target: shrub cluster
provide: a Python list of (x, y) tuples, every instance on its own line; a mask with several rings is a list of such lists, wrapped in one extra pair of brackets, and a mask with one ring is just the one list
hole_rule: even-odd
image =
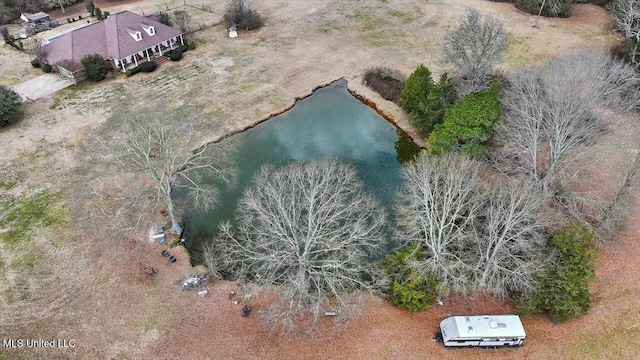
[(4, 85), (0, 85), (0, 128), (5, 127), (11, 124), (16, 122), (20, 117), (21, 113), (21, 99), (19, 95), (14, 91)]
[(238, 28), (246, 30), (253, 30), (258, 29), (264, 25), (264, 21), (261, 15), (256, 11), (250, 8), (245, 0), (231, 0), (226, 9), (224, 16), (225, 21), (231, 26), (235, 25)]
[(127, 69), (125, 73), (127, 77), (129, 77), (136, 74), (140, 72), (140, 68), (138, 67), (133, 67), (135, 68)]
[(40, 68), (41, 67), (41, 63), (40, 63), (39, 59), (35, 58), (37, 59), (33, 59), (31, 62), (32, 67), (36, 68)]
[(139, 71), (144, 72), (148, 72), (146, 73), (152, 72), (156, 69), (157, 65), (155, 62), (150, 61), (147, 61), (143, 62), (138, 65)]
[(171, 52), (171, 55), (170, 53), (169, 58), (173, 61), (179, 61), (182, 57), (182, 51), (178, 49), (174, 50), (176, 51)]
[(365, 74), (362, 81), (365, 85), (378, 93), (386, 100), (391, 101), (399, 105), (400, 103), (400, 94), (404, 86), (405, 78), (399, 71), (386, 67), (374, 67), (366, 70)]
[(172, 26), (172, 24), (170, 16), (167, 11), (161, 11), (156, 14), (159, 22), (163, 24), (168, 26)]
[(530, 0), (489, 0), (495, 2), (505, 2), (514, 4), (519, 9), (528, 13), (536, 15), (540, 12), (540, 7), (544, 5), (541, 15), (547, 17), (554, 17), (565, 18), (571, 16), (571, 5), (574, 3), (593, 3), (597, 5), (603, 5), (607, 0)]
[(45, 63), (46, 64), (42, 64), (42, 68), (43, 72), (47, 73), (51, 73), (53, 69), (52, 68), (50, 65)]
[(434, 83), (430, 70), (421, 64), (409, 77), (406, 81), (400, 95), (400, 106), (408, 113), (410, 122), (419, 133), (423, 136), (428, 136), (435, 126), (443, 122), (445, 111), (453, 105), (457, 97), (454, 83), (445, 72), (441, 77), (438, 83)]
[(456, 148), (465, 155), (472, 156), (484, 156), (487, 142), (490, 138), (494, 125), (500, 120), (502, 113), (502, 107), (498, 97), (501, 89), (499, 81), (495, 78), (490, 89), (471, 93), (455, 102), (454, 106), (446, 110), (442, 124), (435, 125), (434, 130), (428, 137), (428, 149), (435, 154), (442, 154)]
[(519, 312), (526, 314), (537, 313), (548, 313), (553, 321), (559, 322), (588, 313), (592, 297), (589, 291), (589, 284), (595, 277), (594, 265), (597, 254), (597, 249), (594, 244), (595, 234), (582, 223), (574, 223), (567, 226), (552, 236), (549, 242), (549, 246), (552, 252), (552, 257), (556, 261), (543, 273), (538, 282), (536, 291), (532, 295), (514, 294), (514, 301)]
[(437, 289), (438, 283), (436, 279), (419, 274), (412, 265), (415, 262), (424, 260), (425, 252), (417, 243), (413, 243), (402, 249), (385, 257), (380, 266), (389, 280), (389, 284), (387, 290), (387, 299), (397, 306), (412, 311), (418, 311), (427, 309), (433, 302), (437, 295)]
[(97, 54), (90, 54), (85, 56), (81, 59), (81, 63), (84, 70), (86, 76), (88, 80), (96, 82), (104, 79), (108, 71), (107, 65), (101, 55)]

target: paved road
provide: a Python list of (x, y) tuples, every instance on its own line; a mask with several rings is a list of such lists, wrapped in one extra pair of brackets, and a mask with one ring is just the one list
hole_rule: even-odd
[(36, 78), (31, 79), (13, 86), (13, 89), (22, 96), (23, 101), (30, 100), (36, 100), (56, 92), (73, 84), (74, 83), (70, 80), (54, 74), (44, 74)]

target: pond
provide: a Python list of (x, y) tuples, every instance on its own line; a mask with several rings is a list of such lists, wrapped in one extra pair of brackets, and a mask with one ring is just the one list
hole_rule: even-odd
[(292, 109), (257, 126), (234, 136), (239, 145), (238, 165), (240, 173), (236, 187), (232, 189), (222, 188), (219, 205), (209, 212), (194, 212), (185, 214), (187, 247), (195, 264), (201, 263), (202, 247), (216, 236), (218, 224), (223, 220), (233, 220), (236, 206), (244, 188), (250, 183), (253, 176), (262, 165), (270, 163), (277, 167), (296, 161), (308, 161), (333, 156), (356, 167), (358, 178), (364, 182), (366, 190), (375, 196), (390, 212), (394, 195), (401, 183), (401, 163), (412, 158), (420, 149), (404, 134), (370, 108), (352, 96), (346, 89), (346, 81), (339, 80), (314, 92), (311, 96), (297, 102)]

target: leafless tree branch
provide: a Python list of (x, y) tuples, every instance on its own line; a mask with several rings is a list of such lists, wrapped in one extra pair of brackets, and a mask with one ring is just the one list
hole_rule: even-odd
[(461, 18), (458, 26), (446, 34), (442, 50), (444, 62), (453, 67), (453, 74), (462, 76), (466, 83), (464, 93), (488, 87), (490, 80), (487, 75), (491, 74), (495, 63), (501, 59), (507, 47), (507, 33), (501, 21), (489, 15), (482, 15), (475, 9), (470, 8)]
[(247, 188), (239, 202), (236, 217), (237, 226), (233, 229), (228, 222), (220, 227), (220, 235), (205, 251), (215, 270), (223, 269), (234, 277), (246, 279), (261, 287), (275, 289), (278, 300), (267, 310), (267, 318), (272, 320), (271, 324), (285, 330), (293, 330), (301, 319), (309, 317), (312, 325), (323, 311), (338, 308), (348, 308), (354, 305), (350, 300), (352, 290), (373, 290), (376, 284), (370, 275), (374, 270), (371, 257), (379, 253), (385, 242), (383, 231), (385, 216), (383, 209), (372, 197), (364, 192), (362, 183), (357, 179), (355, 169), (334, 159), (328, 159), (317, 162), (292, 164), (279, 169), (264, 166), (254, 178), (252, 186)]

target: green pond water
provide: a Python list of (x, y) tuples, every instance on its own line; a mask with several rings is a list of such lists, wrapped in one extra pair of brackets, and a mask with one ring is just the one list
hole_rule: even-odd
[(269, 163), (278, 167), (294, 161), (308, 161), (333, 156), (353, 165), (357, 170), (358, 176), (365, 184), (365, 189), (374, 195), (387, 209), (391, 210), (394, 195), (401, 184), (401, 163), (413, 158), (419, 149), (407, 136), (371, 109), (352, 96), (346, 89), (346, 81), (340, 80), (316, 91), (309, 97), (301, 100), (290, 110), (234, 137), (239, 146), (238, 165), (240, 172), (237, 184), (233, 189), (221, 188), (220, 202), (213, 210), (206, 212), (193, 212), (185, 214), (186, 226), (185, 235), (187, 248), (190, 252), (194, 264), (201, 263), (202, 248), (216, 236), (218, 224), (223, 220), (233, 220), (237, 203), (245, 187), (251, 182), (251, 178), (262, 165)]

